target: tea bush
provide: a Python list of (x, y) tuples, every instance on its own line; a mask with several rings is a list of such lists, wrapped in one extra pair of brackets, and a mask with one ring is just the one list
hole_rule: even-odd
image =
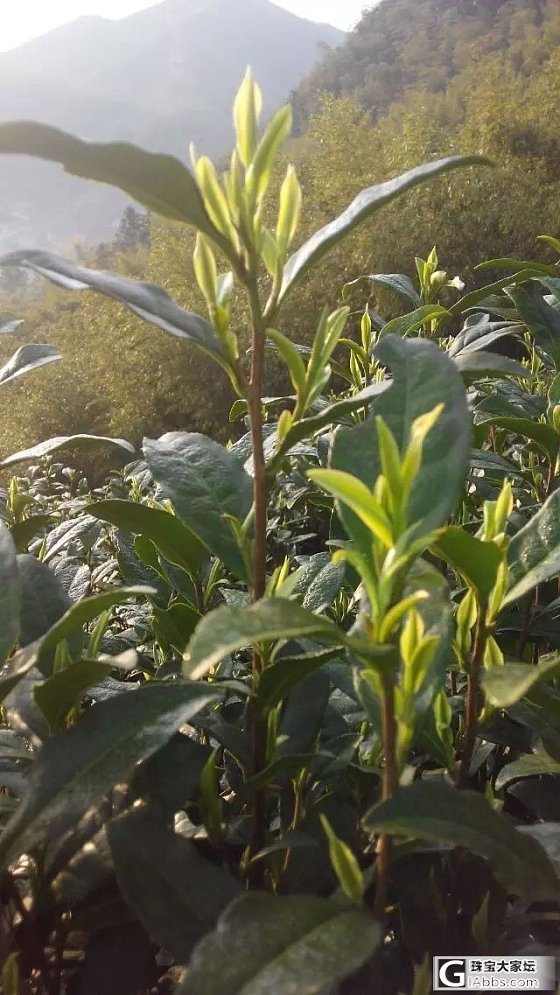
[[(260, 90), (248, 74), (235, 103), (237, 146), (223, 179), (204, 156), (189, 171), (176, 160), (124, 145), (94, 145), (33, 123), (0, 125), (0, 152), (43, 155), (76, 174), (112, 183), (169, 220), (198, 229), (192, 266), (208, 317), (181, 308), (162, 288), (84, 267), (44, 252), (16, 252), (0, 260), (3, 267), (23, 266), (65, 288), (98, 291), (177, 339), (197, 347), (226, 373), (236, 398), (230, 417), (247, 421), (248, 432), (228, 447), (199, 433), (174, 432), (143, 440), (142, 454), (93, 493), (81, 474), (55, 462), (57, 452), (104, 447), (131, 452), (127, 440), (83, 435), (51, 439), (5, 458), (3, 466), (28, 465), (3, 494), (0, 538), (2, 671), (0, 749), (3, 991), (14, 993), (163, 992), (204, 995), (431, 991), (430, 956), (445, 953), (515, 954), (555, 950), (559, 911), (557, 786), (560, 773), (558, 577), (560, 570), (560, 282), (557, 263), (491, 260), (503, 279), (463, 296), (461, 281), (443, 271), (435, 251), (416, 261), (417, 277), (379, 273), (358, 277), (343, 288), (341, 307), (319, 313), (311, 346), (294, 343), (283, 322), (284, 304), (296, 286), (348, 233), (384, 204), (432, 177), (485, 162), (477, 156), (432, 162), (362, 192), (341, 214), (289, 254), (297, 232), (302, 197), (295, 170), (288, 166), (274, 214), (265, 205), (274, 162), (290, 129), (290, 111), (284, 107), (259, 135)], [(21, 347), (0, 372), (0, 385), (60, 356), (55, 348), (35, 343)], [(262, 396), (266, 352), (284, 365), (291, 386), (286, 396)], [(367, 302), (379, 285), (401, 297), (404, 313), (385, 321)], [(17, 335), (17, 317), (4, 315), (4, 332)], [(232, 315), (249, 314), (248, 330)]]

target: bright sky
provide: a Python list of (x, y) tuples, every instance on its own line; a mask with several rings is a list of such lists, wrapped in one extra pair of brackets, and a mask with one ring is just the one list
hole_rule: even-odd
[[(105, 17), (116, 18), (123, 17), (133, 12), (153, 5), (158, 0), (18, 0), (9, 3), (0, 1), (0, 6), (6, 8), (0, 12), (0, 51), (12, 48), (59, 25), (63, 24), (85, 14), (97, 14)], [(329, 22), (343, 29), (350, 29), (359, 18), (363, 8), (371, 5), (372, 0), (273, 0), (276, 4), (312, 20)]]

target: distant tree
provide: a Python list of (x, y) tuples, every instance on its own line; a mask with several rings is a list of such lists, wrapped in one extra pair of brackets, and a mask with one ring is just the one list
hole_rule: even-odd
[(121, 218), (114, 240), (114, 246), (119, 251), (127, 251), (143, 247), (148, 247), (150, 243), (150, 219), (149, 214), (136, 210), (131, 204), (125, 210)]

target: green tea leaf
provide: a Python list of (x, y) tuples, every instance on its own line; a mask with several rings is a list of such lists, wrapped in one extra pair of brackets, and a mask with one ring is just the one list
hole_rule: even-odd
[(388, 335), (393, 334), (404, 337), (417, 331), (423, 327), (426, 323), (435, 319), (441, 319), (449, 315), (448, 309), (436, 304), (423, 305), (423, 306), (412, 312), (406, 315), (395, 318), (388, 322), (380, 331), (380, 337), (384, 337)]
[(124, 531), (135, 533), (151, 540), (165, 559), (175, 565), (181, 567), (191, 575), (197, 575), (201, 564), (207, 553), (206, 548), (195, 534), (177, 517), (166, 511), (132, 501), (120, 500), (97, 501), (83, 510), (94, 517), (110, 523)]
[(560, 656), (552, 653), (549, 658), (544, 658), (537, 666), (521, 663), (507, 663), (503, 666), (493, 668), (483, 675), (482, 682), (486, 696), (493, 705), (500, 708), (507, 708), (515, 704), (523, 698), (540, 682), (555, 675), (560, 668)]
[(25, 852), (57, 838), (61, 831), (79, 819), (90, 808), (99, 804), (106, 794), (131, 775), (137, 763), (148, 758), (167, 742), (180, 726), (190, 721), (196, 714), (220, 695), (208, 685), (151, 682), (129, 694), (116, 696), (95, 705), (69, 730), (45, 742), (31, 772), (27, 794), (0, 837), (0, 865), (5, 867)]
[(235, 455), (216, 442), (198, 433), (175, 432), (166, 434), (157, 440), (144, 439), (143, 448), (147, 463), (164, 496), (171, 500), (179, 517), (186, 525), (237, 577), (245, 577), (245, 566), (230, 526), (224, 516), (228, 514), (243, 522), (252, 507), (252, 480)]
[(86, 451), (105, 446), (113, 447), (131, 453), (135, 452), (134, 447), (125, 440), (84, 434), (79, 435), (54, 437), (28, 449), (20, 451), (11, 455), (0, 463), (0, 466), (8, 466), (19, 462), (35, 460), (62, 450), (73, 450)]
[(115, 587), (98, 594), (83, 599), (72, 605), (58, 621), (51, 627), (42, 640), (37, 659), (41, 660), (58, 645), (61, 640), (68, 639), (75, 631), (80, 631), (85, 624), (98, 617), (101, 613), (134, 597), (148, 597), (156, 593), (153, 588), (146, 586), (134, 586), (130, 587)]
[(504, 606), (517, 600), (529, 591), (560, 573), (560, 491), (555, 491), (541, 507), (534, 516), (511, 540), (508, 550), (508, 557), (510, 586), (504, 600)]
[(0, 522), (0, 666), (12, 648), (18, 635), (19, 629), (20, 591), (20, 581), (13, 538), (7, 528)]
[(486, 599), (496, 583), (498, 571), (503, 559), (503, 554), (495, 543), (482, 541), (464, 529), (454, 526), (450, 526), (439, 536), (433, 551), (452, 566), (455, 571), (476, 591), (481, 599)]
[(0, 125), (0, 153), (27, 155), (60, 163), (70, 175), (106, 183), (121, 190), (150, 210), (170, 219), (192, 225), (218, 241), (217, 235), (207, 215), (195, 180), (183, 164), (172, 156), (152, 153), (127, 143), (95, 143), (83, 141), (52, 126), (31, 121), (15, 121)]
[(179, 307), (163, 289), (153, 284), (135, 281), (113, 273), (89, 269), (49, 253), (41, 251), (19, 251), (0, 257), (0, 266), (22, 266), (28, 268), (61, 287), (70, 290), (94, 290), (123, 304), (145, 321), (158, 327), (172, 336), (194, 343), (219, 362), (225, 363), (225, 354), (208, 321), (195, 313), (186, 311)]
[(222, 910), (241, 893), (241, 885), (219, 866), (202, 857), (194, 844), (171, 830), (155, 813), (144, 807), (130, 811), (107, 825), (107, 833), (117, 880), (122, 893), (152, 940), (171, 953), (178, 964), (186, 964), (195, 944), (213, 929)]
[(346, 209), (342, 214), (318, 231), (287, 260), (280, 295), (280, 300), (284, 299), (289, 291), (311, 267), (347, 234), (377, 210), (411, 188), (449, 170), (470, 165), (490, 165), (490, 161), (480, 156), (466, 156), (462, 157), (452, 157), (425, 164), (410, 170), (401, 176), (363, 190)]
[(356, 970), (374, 953), (381, 941), (381, 926), (364, 911), (344, 908), (326, 899), (298, 896), (277, 897), (252, 892), (235, 901), (219, 918), (216, 930), (203, 939), (194, 950), (184, 982), (179, 986), (178, 995), (291, 995), (298, 993), (315, 995)]
[(373, 807), (364, 818), (367, 830), (378, 833), (388, 833), (463, 847), (488, 860), (496, 877), (508, 893), (527, 898), (554, 899), (558, 894), (559, 885), (549, 861), (542, 848), (529, 839), (519, 834), (507, 820), (493, 810), (482, 795), (468, 791), (459, 791), (444, 783), (416, 781), (408, 787), (400, 789), (392, 798)]
[(246, 608), (227, 606), (219, 608), (204, 617), (198, 626), (187, 649), (184, 666), (184, 676), (196, 679), (207, 673), (227, 654), (253, 644), (267, 640), (287, 639), (298, 636), (314, 636), (330, 642), (343, 644), (345, 634), (323, 616), (316, 615), (291, 601), (280, 598), (265, 598)]
[(496, 792), (502, 790), (514, 781), (526, 778), (547, 775), (553, 775), (560, 776), (560, 763), (543, 753), (525, 755), (501, 768), (496, 778), (494, 787)]
[(5, 365), (0, 368), (0, 386), (25, 374), (62, 358), (58, 349), (54, 346), (30, 343), (19, 348)]
[(33, 693), (35, 701), (48, 723), (52, 733), (64, 728), (65, 721), (70, 711), (75, 707), (83, 693), (109, 675), (113, 669), (113, 665), (94, 660), (81, 660), (54, 674), (42, 683), (35, 687)]
[[(355, 475), (370, 488), (381, 472), (378, 440), (374, 418), (380, 414), (392, 432), (402, 452), (407, 444), (413, 421), (442, 402), (445, 407), (424, 443), (421, 469), (412, 491), (409, 503), (409, 522), (418, 524), (418, 529), (427, 532), (442, 525), (453, 511), (465, 480), (470, 448), (470, 421), (463, 382), (453, 363), (434, 343), (420, 339), (401, 339), (391, 335), (380, 343), (375, 353), (378, 360), (390, 367), (393, 374), (392, 386), (371, 404), (369, 419), (349, 429), (342, 428), (337, 431), (331, 449), (330, 466)], [(340, 514), (348, 534), (366, 550), (370, 549), (369, 533), (353, 512), (340, 504)]]

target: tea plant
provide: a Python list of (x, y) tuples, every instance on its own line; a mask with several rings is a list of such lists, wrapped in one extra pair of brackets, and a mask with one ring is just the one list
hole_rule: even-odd
[[(144, 441), (143, 458), (94, 494), (76, 478), (53, 502), (61, 467), (13, 480), (6, 495), (0, 539), (3, 728), (0, 737), (3, 989), (8, 993), (177, 991), (184, 994), (430, 992), (427, 958), (433, 954), (540, 951), (554, 945), (559, 913), (557, 868), (560, 812), (550, 789), (559, 775), (557, 577), (560, 570), (560, 500), (556, 485), (560, 444), (560, 283), (556, 267), (494, 259), (506, 277), (461, 298), (462, 282), (440, 270), (436, 252), (417, 262), (419, 289), (406, 275), (373, 274), (343, 288), (346, 299), (382, 283), (407, 298), (414, 310), (387, 323), (367, 304), (321, 313), (311, 350), (292, 342), (282, 320), (284, 300), (316, 262), (379, 207), (434, 175), (485, 160), (458, 157), (429, 164), (361, 193), (346, 211), (292, 253), (303, 198), (294, 169), (289, 166), (275, 206), (267, 200), (275, 159), (290, 130), (290, 110), (284, 107), (259, 134), (260, 92), (248, 73), (234, 104), (237, 145), (223, 178), (208, 159), (192, 153), (193, 167), (128, 146), (88, 144), (49, 127), (25, 122), (0, 126), (0, 151), (52, 158), (74, 174), (111, 183), (170, 220), (198, 228), (193, 268), (208, 308), (207, 318), (181, 310), (161, 288), (75, 265), (43, 251), (11, 253), (0, 264), (26, 267), (71, 290), (93, 289), (123, 303), (147, 322), (202, 349), (226, 370), (238, 397), (231, 418), (247, 417), (249, 433), (228, 448), (198, 433), (176, 432)], [(77, 446), (128, 443), (77, 436), (49, 441), (5, 459), (7, 466)], [(284, 363), (293, 389), (288, 397), (264, 397), (266, 351)], [(245, 293), (252, 318), (249, 336), (231, 323), (233, 293)], [(496, 352), (504, 341), (518, 349), (518, 360)], [(335, 375), (347, 389), (335, 395)]]

